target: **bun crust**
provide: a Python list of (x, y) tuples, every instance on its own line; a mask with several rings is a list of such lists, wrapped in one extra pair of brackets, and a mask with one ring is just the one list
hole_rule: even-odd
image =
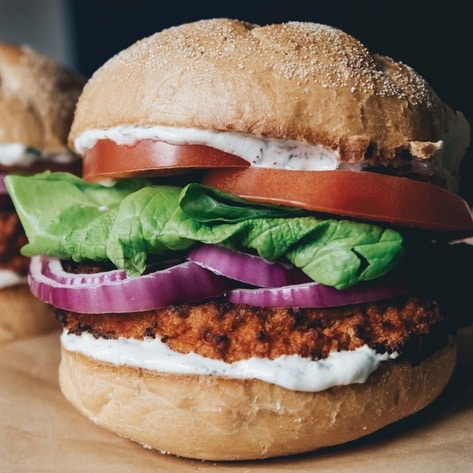
[(389, 160), (405, 152), (419, 159), (438, 158), (456, 177), (460, 161), (469, 143), (469, 125), (461, 113), (453, 111), (438, 97), (425, 80), (409, 67), (390, 58), (372, 53), (356, 39), (338, 29), (320, 24), (298, 22), (261, 26), (228, 19), (209, 19), (170, 28), (143, 39), (109, 60), (90, 79), (80, 99), (70, 136), (70, 147), (78, 135), (89, 129), (106, 129), (121, 125), (151, 126), (156, 125), (229, 131), (316, 143), (339, 151), (343, 161), (359, 162), (365, 159)]
[(60, 65), (51, 59), (25, 45), (17, 45), (2, 43), (0, 47), (0, 143), (21, 143), (27, 146), (44, 150), (48, 152), (59, 152), (67, 149), (67, 138), (70, 128), (76, 103), (85, 82), (84, 78)]
[(28, 285), (24, 284), (5, 288), (0, 290), (0, 345), (17, 339), (29, 337), (43, 333), (49, 332), (60, 327), (59, 323), (55, 319), (54, 311), (47, 305), (32, 295)]
[(96, 361), (81, 354), (70, 352), (63, 348), (59, 373), (60, 387), (66, 398), (83, 414), (98, 425), (150, 448), (184, 457), (208, 460), (234, 460), (257, 459), (301, 453), (354, 440), (418, 411), (433, 401), (441, 392), (451, 377), (456, 362), (456, 350), (453, 344), (435, 353), (420, 364), (413, 366), (408, 362), (387, 362), (372, 374), (366, 383), (336, 387), (317, 393), (296, 392), (256, 380), (240, 380), (209, 376), (183, 376), (159, 373), (127, 366), (117, 366)]

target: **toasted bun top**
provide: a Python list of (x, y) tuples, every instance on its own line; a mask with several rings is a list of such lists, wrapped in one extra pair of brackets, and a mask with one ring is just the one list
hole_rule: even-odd
[(469, 125), (461, 113), (455, 112), (442, 101), (422, 77), (409, 67), (390, 58), (372, 53), (356, 39), (336, 28), (314, 23), (294, 22), (261, 26), (228, 19), (209, 19), (170, 28), (143, 39), (113, 57), (97, 70), (86, 86), (80, 99), (70, 136), (70, 146), (77, 136), (88, 129), (104, 129), (121, 125), (151, 126), (156, 125), (222, 130), (317, 143), (340, 151), (341, 159), (350, 162), (360, 162), (366, 159), (389, 160), (404, 153), (419, 159), (436, 158), (455, 175), (469, 143)]
[(0, 44), (0, 143), (18, 143), (52, 152), (64, 150), (67, 146), (67, 139), (76, 103), (85, 81), (79, 74), (74, 73), (42, 54), (25, 45), (4, 44)]

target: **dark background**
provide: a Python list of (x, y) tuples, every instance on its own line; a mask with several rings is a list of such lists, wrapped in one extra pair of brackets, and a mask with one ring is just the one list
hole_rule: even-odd
[[(473, 123), (473, 104), (470, 86), (472, 79), (469, 72), (472, 55), (472, 18), (469, 12), (468, 2), (424, 2), (390, 1), (364, 2), (333, 0), (300, 2), (296, 1), (240, 0), (236, 2), (196, 1), (173, 0), (166, 2), (139, 0), (79, 0), (69, 2), (77, 67), (84, 75), (89, 76), (111, 56), (137, 40), (170, 26), (205, 18), (220, 17), (236, 18), (260, 24), (264, 24), (294, 20), (319, 22), (338, 27), (355, 36), (371, 50), (394, 58), (412, 67), (426, 79), (436, 91), (452, 108), (462, 111), (469, 121)], [(471, 148), (463, 163), (463, 179), (460, 193), (473, 207), (473, 159)]]

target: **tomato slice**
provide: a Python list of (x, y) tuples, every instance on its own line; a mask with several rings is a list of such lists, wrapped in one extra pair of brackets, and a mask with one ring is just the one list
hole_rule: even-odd
[(314, 211), (414, 228), (452, 233), (456, 236), (466, 236), (473, 235), (473, 219), (467, 204), (461, 197), (435, 185), (404, 178), (370, 172), (360, 172), (339, 170), (333, 171), (295, 171), (250, 167), (242, 170), (211, 170), (204, 177), (202, 183), (249, 200), (289, 206)]
[(192, 170), (223, 167), (228, 168), (242, 168), (250, 166), (248, 162), (237, 156), (203, 145), (174, 145), (163, 142), (148, 139), (139, 141), (132, 145), (120, 145), (110, 140), (99, 140), (96, 145), (85, 153), (83, 159), (83, 178), (90, 181), (96, 181), (109, 178), (111, 179), (143, 176), (148, 177), (155, 176), (183, 174)]

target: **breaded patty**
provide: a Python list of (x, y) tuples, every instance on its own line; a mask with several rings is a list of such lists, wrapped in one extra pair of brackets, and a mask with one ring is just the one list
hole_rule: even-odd
[(110, 339), (121, 337), (140, 339), (147, 337), (159, 338), (172, 349), (181, 353), (195, 352), (205, 357), (233, 362), (255, 356), (273, 359), (279, 356), (296, 354), (315, 359), (325, 358), (330, 351), (352, 350), (366, 344), (380, 352), (402, 352), (412, 347), (423, 347), (426, 335), (432, 338), (432, 334), (446, 334), (442, 328), (445, 322), (438, 305), (435, 301), (420, 299), (416, 297), (405, 297), (394, 300), (335, 308), (314, 309), (262, 308), (232, 304), (217, 300), (213, 300), (198, 304), (186, 304), (138, 313), (120, 314), (80, 314), (58, 310), (57, 315), (59, 320), (70, 333), (79, 334), (89, 332), (95, 336)]
[(8, 204), (2, 204), (0, 201), (0, 269), (8, 269), (24, 276), (28, 273), (29, 259), (20, 254), (20, 250), (27, 242), (27, 240), (20, 222), (16, 213), (10, 208)]

